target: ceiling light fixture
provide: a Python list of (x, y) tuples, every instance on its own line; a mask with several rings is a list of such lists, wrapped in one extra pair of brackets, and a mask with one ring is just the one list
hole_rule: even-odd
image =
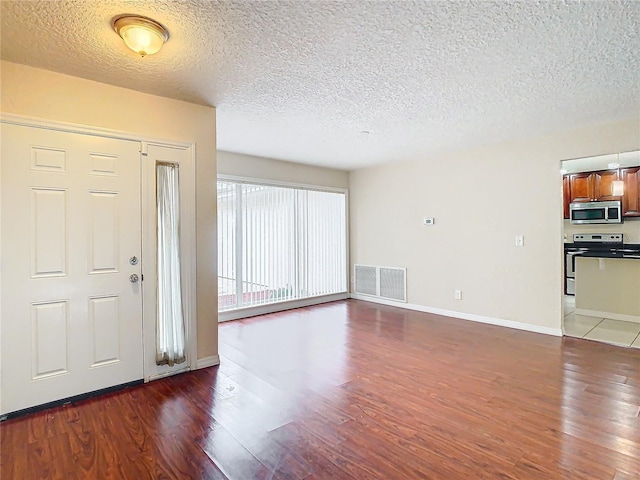
[(113, 19), (112, 24), (114, 29), (122, 38), (127, 46), (142, 57), (157, 53), (163, 45), (169, 38), (169, 33), (167, 29), (159, 23), (147, 17), (132, 15), (121, 15)]

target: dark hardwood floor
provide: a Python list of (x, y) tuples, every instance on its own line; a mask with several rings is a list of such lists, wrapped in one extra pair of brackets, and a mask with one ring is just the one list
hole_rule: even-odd
[(349, 300), (219, 325), (221, 367), (204, 369), (1, 423), (1, 479), (70, 479), (316, 479), (592, 479), (640, 479), (640, 350), (616, 347), (578, 339), (552, 337)]

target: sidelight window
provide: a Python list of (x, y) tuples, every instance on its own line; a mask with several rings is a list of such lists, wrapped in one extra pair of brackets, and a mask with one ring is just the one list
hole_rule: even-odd
[(178, 165), (171, 163), (158, 163), (156, 167), (157, 185), (157, 247), (158, 309), (156, 339), (156, 363), (160, 365), (167, 364), (171, 366), (185, 361), (185, 331), (182, 304), (179, 232), (180, 219), (178, 169)]

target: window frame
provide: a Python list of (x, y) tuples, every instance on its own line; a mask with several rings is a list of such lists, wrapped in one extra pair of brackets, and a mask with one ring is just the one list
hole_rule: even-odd
[[(344, 292), (316, 296), (278, 302), (256, 306), (243, 307), (231, 310), (218, 311), (218, 321), (222, 322), (259, 315), (319, 304), (349, 298), (350, 286), (350, 252), (349, 229), (349, 190), (346, 188), (282, 181), (252, 177), (222, 174), (217, 174), (216, 183), (220, 181), (255, 185), (298, 189), (343, 194), (345, 195), (345, 268), (344, 275), (346, 288)], [(218, 250), (217, 243), (218, 237), (216, 233), (216, 253)], [(216, 219), (218, 209), (216, 203)], [(216, 285), (218, 278), (216, 275)]]

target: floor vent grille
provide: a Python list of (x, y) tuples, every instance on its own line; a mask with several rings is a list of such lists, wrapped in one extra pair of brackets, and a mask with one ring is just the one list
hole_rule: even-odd
[(355, 264), (354, 267), (354, 293), (378, 297), (402, 302), (406, 302), (406, 268), (372, 266)]

